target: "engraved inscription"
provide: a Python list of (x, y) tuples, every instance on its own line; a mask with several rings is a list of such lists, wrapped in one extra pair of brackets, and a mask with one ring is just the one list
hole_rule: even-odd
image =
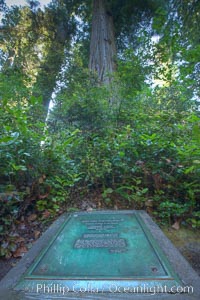
[(118, 226), (120, 222), (124, 221), (124, 218), (113, 218), (107, 219), (103, 218), (105, 219), (81, 219), (80, 222), (87, 228), (86, 232), (82, 235), (82, 237), (76, 240), (74, 244), (74, 248), (77, 249), (86, 249), (103, 248), (107, 248), (109, 251), (109, 253), (120, 253), (125, 252), (127, 251), (127, 247), (126, 240), (122, 238), (119, 237), (121, 233), (117, 232), (109, 232), (109, 230), (113, 230), (113, 229), (117, 230), (117, 226)]
[(81, 222), (85, 225), (86, 225), (88, 230), (93, 230), (97, 231), (104, 230), (108, 230), (116, 228), (116, 227), (119, 223), (123, 221), (123, 218), (118, 218), (116, 219), (109, 219), (95, 220), (97, 219), (89, 220), (81, 220)]
[(125, 239), (119, 238), (115, 239), (89, 239), (91, 240), (83, 239), (78, 239), (75, 243), (74, 248), (79, 248), (77, 249), (84, 248), (124, 248), (126, 247), (126, 243)]
[(124, 219), (122, 218), (118, 218), (120, 219), (114, 218), (116, 219), (101, 219), (85, 220), (81, 220), (82, 223), (118, 223), (124, 221)]
[(118, 238), (119, 236), (119, 234), (117, 233), (89, 233), (87, 234), (83, 234), (83, 238), (85, 239), (90, 238)]
[(99, 224), (101, 225), (94, 225), (86, 227), (89, 229), (87, 230), (106, 230), (113, 229), (116, 227), (112, 225), (105, 225)]

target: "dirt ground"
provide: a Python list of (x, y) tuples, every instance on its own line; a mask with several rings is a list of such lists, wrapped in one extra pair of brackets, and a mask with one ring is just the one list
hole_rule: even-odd
[(166, 235), (171, 241), (178, 249), (181, 253), (191, 265), (196, 272), (200, 275), (200, 230), (194, 229), (190, 229), (183, 227), (178, 230), (175, 230), (171, 228), (165, 228), (167, 227), (163, 228), (162, 229)]

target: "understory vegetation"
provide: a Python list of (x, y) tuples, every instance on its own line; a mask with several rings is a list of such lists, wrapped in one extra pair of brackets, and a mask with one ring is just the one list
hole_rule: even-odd
[[(112, 78), (111, 84), (99, 84), (97, 77), (88, 70), (86, 58), (88, 54), (83, 51), (87, 39), (74, 41), (73, 46), (65, 45), (66, 64), (62, 67), (62, 71), (57, 77), (57, 88), (53, 107), (45, 118), (44, 99), (38, 87), (36, 75), (39, 63), (33, 62), (34, 58), (31, 53), (36, 45), (29, 49), (30, 41), (36, 40), (38, 49), (42, 52), (41, 64), (45, 64), (46, 54), (51, 52), (50, 29), (43, 29), (44, 41), (34, 38), (35, 29), (31, 29), (32, 38), (25, 35), (18, 45), (11, 30), (16, 26), (22, 26), (22, 21), (32, 9), (26, 7), (19, 16), (19, 10), (7, 12), (4, 25), (11, 27), (10, 36), (2, 37), (0, 88), (0, 204), (1, 218), (0, 233), (2, 242), (0, 250), (0, 256), (10, 257), (16, 250), (16, 242), (15, 227), (24, 217), (36, 214), (39, 221), (44, 223), (64, 212), (79, 209), (81, 201), (87, 201), (88, 195), (94, 195), (95, 209), (145, 209), (162, 224), (178, 224), (200, 228), (200, 181), (200, 143), (199, 100), (199, 70), (200, 46), (196, 39), (194, 26), (191, 35), (180, 21), (168, 18), (168, 23), (161, 22), (162, 13), (155, 18), (153, 25), (155, 31), (162, 27), (159, 42), (153, 43), (151, 37), (152, 33), (141, 25), (135, 33), (135, 49), (129, 40), (128, 46), (122, 48), (117, 58), (117, 72), (110, 74)], [(17, 53), (15, 63), (7, 65), (8, 52), (13, 47)], [(53, 14), (55, 7), (46, 11), (46, 16)], [(32, 25), (28, 23), (24, 24), (24, 31)], [(29, 22), (36, 12), (32, 11), (32, 17), (28, 15)], [(40, 75), (45, 81), (46, 75)]]

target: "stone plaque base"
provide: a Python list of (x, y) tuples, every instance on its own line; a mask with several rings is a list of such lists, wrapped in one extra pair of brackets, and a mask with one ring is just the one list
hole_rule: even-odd
[(105, 291), (112, 292), (115, 288), (119, 290), (137, 289), (142, 291), (142, 286), (146, 285), (147, 289), (156, 286), (158, 290), (165, 289), (180, 285), (180, 281), (170, 265), (168, 261), (137, 212), (129, 211), (120, 211), (116, 212), (95, 212), (87, 213), (83, 212), (70, 214), (49, 244), (37, 259), (16, 287), (16, 289), (27, 289), (31, 291), (45, 291), (51, 288), (58, 290), (62, 288), (70, 291), (74, 291), (80, 289)]
[[(150, 296), (154, 294), (167, 297), (176, 292), (176, 299), (180, 299), (178, 293), (181, 292), (182, 299), (189, 299), (190, 296), (194, 297), (194, 292), (198, 277), (189, 265), (171, 244), (147, 214), (142, 211), (96, 211), (92, 212), (80, 212), (64, 215), (52, 225), (16, 267), (10, 271), (0, 284), (0, 288), (5, 288), (15, 295), (20, 295), (20, 299), (59, 299), (66, 297), (77, 300), (81, 295), (87, 298), (100, 299), (106, 295), (106, 299), (122, 295), (122, 299), (128, 299), (132, 294)], [(193, 291), (183, 290), (186, 284), (193, 287)], [(185, 274), (185, 270), (189, 270), (190, 274)]]

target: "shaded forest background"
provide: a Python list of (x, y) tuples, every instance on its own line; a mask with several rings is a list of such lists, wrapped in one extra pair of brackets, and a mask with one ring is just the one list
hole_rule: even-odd
[[(92, 208), (114, 208), (145, 209), (162, 223), (200, 227), (199, 199), (200, 195), (200, 125), (199, 121), (200, 81), (200, 2), (196, 0), (167, 1), (155, 0), (134, 1), (128, 0), (94, 0), (105, 3), (105, 16), (112, 18), (116, 51), (116, 55), (112, 57), (114, 66), (112, 70), (103, 70), (104, 75), (100, 76), (91, 65), (91, 53), (97, 45), (91, 42), (93, 3), (89, 0), (54, 0), (42, 10), (38, 1), (28, 1), (27, 6), (8, 8), (3, 0), (0, 0), (0, 8), (3, 15), (0, 36), (0, 200), (1, 220), (0, 231), (1, 239), (0, 256), (9, 257), (16, 253), (17, 243), (23, 242), (15, 232), (18, 225), (23, 223), (26, 218), (31, 222), (47, 222), (65, 211)], [(114, 41), (104, 40), (108, 46)], [(41, 233), (36, 231), (35, 236)]]

